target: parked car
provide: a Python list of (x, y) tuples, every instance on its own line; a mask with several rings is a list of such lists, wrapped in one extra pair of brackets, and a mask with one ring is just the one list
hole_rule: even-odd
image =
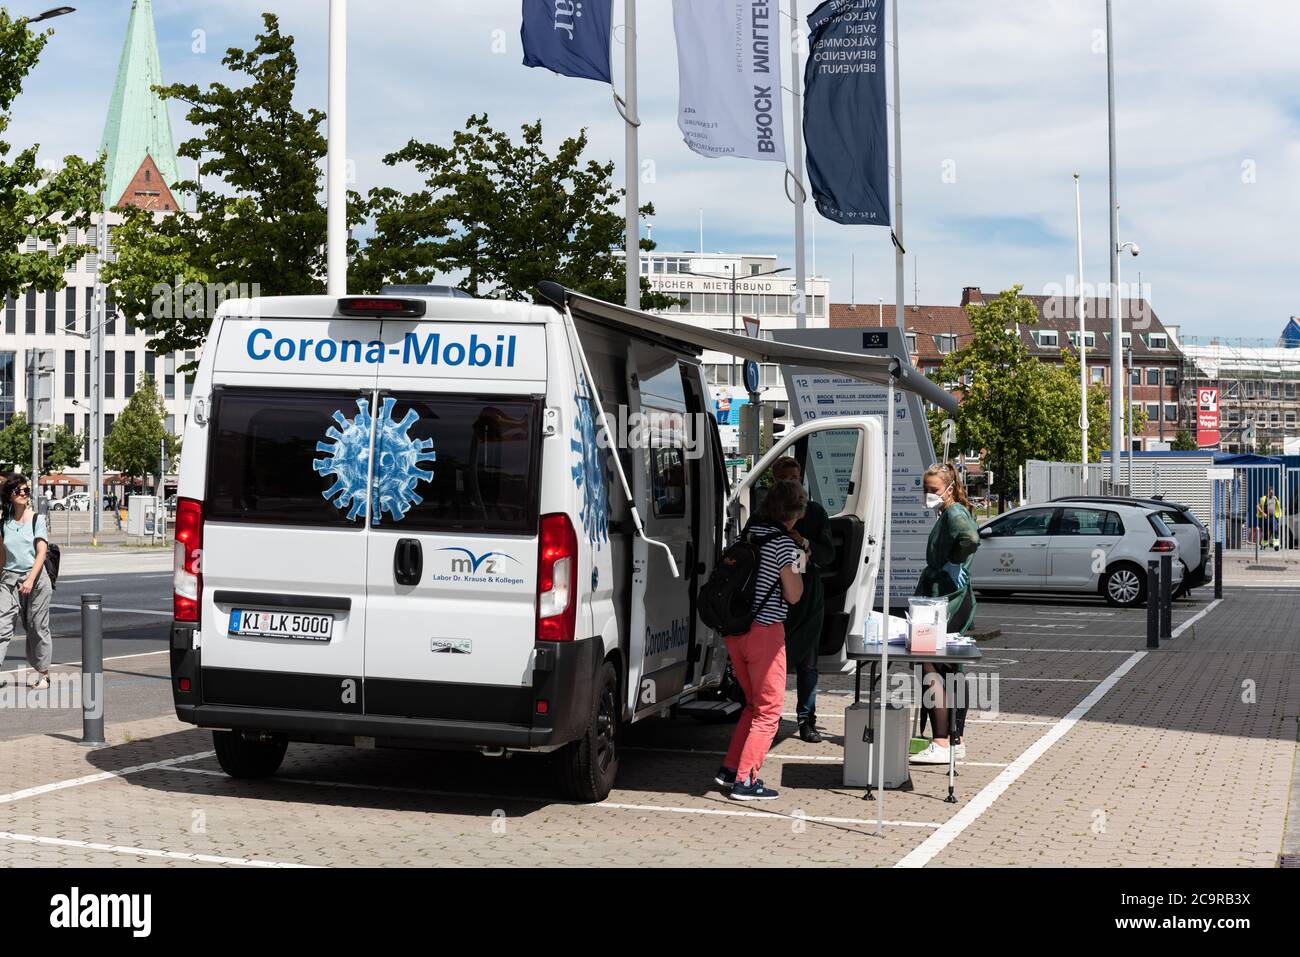
[(89, 511), (89, 494), (85, 492), (74, 492), (62, 499), (57, 499), (51, 504), (51, 508), (55, 510), (82, 511)]
[(1184, 588), (1189, 590), (1211, 580), (1212, 574), (1210, 533), (1207, 528), (1188, 506), (1158, 497), (1147, 498), (1108, 496), (1067, 496), (1052, 500), (1059, 503), (1064, 501), (1103, 504), (1112, 503), (1127, 504), (1155, 509), (1174, 533), (1180, 544), (1180, 559), (1184, 566)]
[(1055, 503), (1019, 507), (980, 526), (981, 546), (971, 566), (971, 581), (976, 590), (985, 595), (1027, 592), (1099, 594), (1114, 606), (1129, 607), (1141, 605), (1146, 601), (1148, 561), (1168, 553), (1173, 559), (1173, 588), (1179, 590), (1184, 575), (1177, 538), (1156, 509), (1117, 502), (1100, 503)]

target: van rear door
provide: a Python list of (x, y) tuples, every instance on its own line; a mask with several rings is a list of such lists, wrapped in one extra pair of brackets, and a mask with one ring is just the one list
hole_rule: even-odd
[[(366, 515), (370, 421), (375, 367), (364, 362), (363, 352), (376, 338), (380, 324), (365, 320), (229, 319), (224, 322), (217, 339), (204, 505), (202, 628), (203, 698), (209, 703), (361, 714), (366, 606)], [(318, 351), (313, 346), (324, 337), (338, 346)]]
[(760, 505), (762, 492), (757, 483), (778, 457), (792, 456), (800, 463), (810, 501), (816, 501), (826, 510), (835, 554), (832, 564), (818, 569), (825, 595), (825, 614), (820, 645), (819, 668), (838, 671), (846, 663), (845, 648), (847, 635), (861, 634), (867, 614), (873, 606), (882, 549), (886, 471), (882, 427), (878, 418), (869, 416), (845, 416), (808, 422), (787, 433), (745, 478), (734, 494), (732, 507), (742, 527)]
[(384, 320), (382, 335), (388, 350), (403, 361), (387, 361), (379, 374), (374, 463), (376, 507), (367, 540), (367, 629), (365, 663), (367, 713), (405, 717), (525, 724), (531, 722), (533, 653), (536, 637), (538, 542), (542, 429), (547, 377), (546, 326), (526, 323)]

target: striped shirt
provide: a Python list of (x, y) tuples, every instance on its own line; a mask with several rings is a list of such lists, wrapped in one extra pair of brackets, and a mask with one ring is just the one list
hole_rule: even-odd
[(796, 563), (800, 551), (786, 530), (770, 524), (756, 523), (749, 528), (749, 536), (751, 541), (777, 536), (760, 547), (753, 611), (755, 624), (769, 625), (785, 621), (789, 608), (780, 585), (781, 570)]

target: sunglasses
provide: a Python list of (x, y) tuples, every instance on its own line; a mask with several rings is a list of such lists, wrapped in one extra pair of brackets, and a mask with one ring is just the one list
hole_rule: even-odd
[(30, 487), (23, 487), (14, 490), (14, 495), (29, 496), (31, 492)]

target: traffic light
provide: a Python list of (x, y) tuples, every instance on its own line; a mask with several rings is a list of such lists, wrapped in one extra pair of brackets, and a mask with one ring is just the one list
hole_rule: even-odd
[(53, 471), (54, 453), (54, 447), (52, 443), (41, 442), (41, 474), (48, 474)]
[(786, 425), (775, 420), (786, 415), (786, 409), (766, 403), (763, 407), (763, 433), (765, 437), (765, 447), (770, 449), (775, 443), (780, 434), (786, 430)]

